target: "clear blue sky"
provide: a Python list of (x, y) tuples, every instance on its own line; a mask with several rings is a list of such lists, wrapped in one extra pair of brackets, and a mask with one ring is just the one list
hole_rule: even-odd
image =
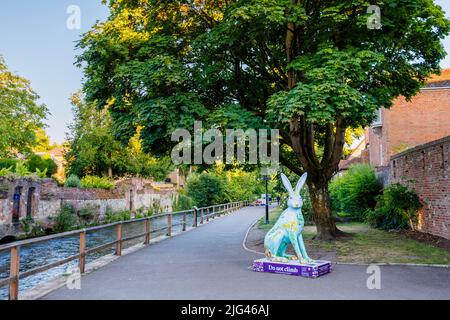
[[(107, 8), (101, 4), (101, 0), (0, 0), (0, 52), (4, 57), (10, 69), (31, 81), (32, 87), (41, 97), (41, 101), (47, 105), (51, 114), (48, 119), (48, 126), (46, 130), (53, 141), (60, 142), (64, 141), (67, 124), (72, 121), (71, 105), (69, 99), (72, 93), (81, 88), (82, 70), (73, 65), (76, 53), (74, 47), (81, 34), (89, 30), (96, 20), (105, 20), (108, 14)], [(66, 21), (69, 16), (66, 12), (69, 5), (78, 5), (81, 10), (81, 29), (69, 30), (66, 26)]]
[[(64, 140), (67, 124), (72, 121), (71, 106), (69, 100), (71, 94), (81, 88), (82, 76), (82, 71), (73, 65), (74, 58), (77, 53), (74, 49), (75, 41), (94, 24), (96, 20), (105, 20), (108, 13), (106, 7), (101, 4), (101, 0), (0, 0), (0, 52), (11, 70), (30, 80), (34, 89), (41, 97), (41, 101), (47, 105), (51, 113), (49, 118), (47, 131), (53, 141), (60, 142)], [(81, 30), (69, 30), (66, 26), (66, 21), (69, 16), (66, 12), (68, 5), (78, 5), (81, 10)], [(450, 19), (450, 0), (435, 0), (436, 3), (442, 6)], [(443, 68), (450, 68), (450, 55), (442, 63)], [(446, 51), (450, 53), (450, 37), (445, 40)]]

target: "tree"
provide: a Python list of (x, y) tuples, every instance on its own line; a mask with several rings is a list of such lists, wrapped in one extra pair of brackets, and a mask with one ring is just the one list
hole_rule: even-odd
[(52, 148), (57, 147), (57, 144), (55, 144), (51, 145), (50, 139), (49, 137), (43, 128), (38, 128), (35, 132), (36, 143), (34, 148), (33, 149), (34, 152), (47, 152), (51, 150)]
[(46, 177), (50, 177), (57, 172), (57, 165), (51, 157), (47, 155), (43, 156), (38, 155), (36, 154), (32, 154), (27, 158), (26, 163), (25, 161), (26, 166), (30, 172), (35, 172), (38, 170), (41, 172), (45, 172)]
[[(439, 62), (446, 55), (440, 40), (449, 33), (450, 25), (441, 8), (431, 0), (337, 1), (290, 0), (206, 1), (189, 0), (181, 1), (136, 0), (110, 2), (110, 16), (106, 22), (95, 25), (92, 31), (85, 34), (79, 45), (83, 52), (77, 60), (80, 65), (85, 63), (85, 90), (88, 101), (95, 102), (99, 108), (108, 105), (112, 116), (115, 135), (127, 142), (138, 126), (142, 127), (143, 149), (165, 154), (174, 146), (169, 137), (175, 128), (191, 128), (195, 118), (220, 128), (278, 128), (281, 136), (281, 163), (296, 173), (308, 172), (308, 184), (318, 239), (333, 238), (340, 234), (332, 219), (328, 183), (337, 170), (342, 157), (346, 131), (366, 126), (372, 122), (377, 108), (389, 108), (396, 97), (402, 95), (409, 99), (416, 94), (431, 73), (439, 73)], [(383, 28), (369, 30), (367, 8), (375, 4), (381, 8)]]
[(112, 129), (112, 120), (107, 108), (98, 110), (93, 103), (87, 103), (84, 100), (80, 91), (72, 96), (72, 100), (74, 116), (74, 122), (69, 126), (68, 141), (69, 147), (65, 155), (69, 174), (74, 174), (81, 177), (88, 175), (107, 175), (111, 177), (114, 175), (118, 176), (128, 174), (132, 174), (144, 177), (151, 177), (159, 181), (163, 180), (173, 168), (173, 164), (169, 162), (167, 158), (157, 159), (143, 152), (141, 147), (140, 128), (137, 129), (134, 136), (130, 139), (128, 145), (122, 146), (114, 137)]
[(17, 153), (22, 153), (27, 154), (36, 143), (36, 138), (35, 131), (44, 127), (44, 121), (48, 113), (46, 106), (38, 103), (39, 97), (32, 89), (29, 81), (9, 71), (2, 56), (0, 54), (0, 157), (11, 156), (17, 155)]
[(223, 203), (227, 202), (226, 199), (226, 180), (219, 176), (213, 173), (203, 172), (202, 173), (193, 175), (187, 180), (186, 193), (189, 197), (193, 199), (195, 205), (199, 207), (204, 207)]
[(111, 129), (111, 119), (105, 107), (101, 110), (97, 110), (92, 104), (84, 102), (81, 93), (78, 92), (72, 96), (72, 100), (74, 117), (74, 121), (69, 127), (69, 131), (67, 140), (70, 146), (65, 155), (68, 169), (68, 174), (75, 174), (81, 177), (92, 174), (99, 175), (107, 175), (112, 177), (113, 170), (121, 171), (124, 166), (123, 162), (124, 156), (122, 149), (119, 143), (115, 141)]

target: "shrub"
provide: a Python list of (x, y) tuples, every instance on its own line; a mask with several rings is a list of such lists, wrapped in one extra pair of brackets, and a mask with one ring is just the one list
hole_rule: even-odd
[(64, 184), (65, 187), (70, 187), (81, 188), (81, 181), (77, 175), (71, 174), (66, 180)]
[(63, 206), (60, 211), (58, 215), (56, 216), (55, 221), (54, 230), (57, 232), (64, 232), (72, 229), (77, 226), (79, 221), (78, 221), (75, 209), (72, 204), (68, 203)]
[(147, 216), (151, 216), (155, 214), (159, 214), (162, 213), (162, 209), (161, 203), (159, 199), (155, 199), (152, 203), (151, 207), (149, 208), (145, 214)]
[(107, 189), (111, 189), (114, 187), (114, 183), (108, 178), (107, 177), (89, 176), (90, 175), (83, 177), (81, 180), (81, 186), (84, 188), (90, 188)]
[[(304, 215), (305, 222), (310, 223), (314, 222), (313, 221), (313, 214), (309, 192), (307, 187), (305, 187), (301, 189), (300, 194), (303, 202), (302, 211), (303, 217)], [(287, 199), (288, 197), (286, 193), (286, 196), (282, 197), (280, 203), (280, 205), (283, 210), (287, 208)]]
[(15, 174), (21, 177), (27, 176), (31, 174), (30, 173), (28, 169), (23, 162), (17, 162), (14, 170)]
[(13, 174), (13, 167), (8, 167), (10, 168), (1, 168), (0, 171), (0, 177), (3, 177)]
[(21, 161), (17, 159), (13, 159), (5, 158), (4, 159), (0, 159), (0, 170), (3, 169), (8, 169), (13, 170), (14, 167), (15, 169), (16, 163), (20, 162)]
[(307, 187), (304, 187), (300, 192), (300, 194), (302, 198), (303, 204), (302, 209), (302, 213), (306, 222), (312, 222), (313, 220), (313, 213), (311, 205), (310, 195)]
[(41, 173), (42, 172), (46, 170), (46, 174), (49, 178), (50, 177), (57, 172), (57, 166), (55, 162), (48, 156), (41, 157), (41, 156), (34, 154), (30, 156), (29, 156), (26, 162), (26, 166), (30, 172), (37, 172), (38, 169)]
[(226, 182), (225, 191), (227, 198), (225, 202), (230, 201), (240, 201), (242, 200), (253, 199), (257, 194), (258, 196), (266, 190), (260, 188), (262, 184), (258, 176), (253, 173), (255, 172), (247, 172), (240, 170), (234, 170), (226, 172)]
[(21, 220), (22, 230), (27, 234), (26, 238), (31, 238), (43, 236), (46, 234), (44, 225), (43, 224), (39, 222), (35, 222), (32, 217), (26, 217), (25, 219)]
[(350, 214), (363, 219), (366, 211), (375, 207), (376, 203), (376, 198), (381, 192), (382, 186), (377, 178), (373, 169), (370, 165), (364, 164), (357, 164), (349, 167), (348, 171), (341, 177), (337, 177), (331, 181), (329, 187), (333, 210), (336, 212), (342, 212)]
[(95, 218), (96, 214), (97, 208), (93, 206), (85, 206), (87, 207), (80, 208), (77, 213), (80, 218), (84, 221), (86, 222), (90, 222)]
[(225, 181), (221, 178), (216, 175), (211, 173), (207, 173), (203, 172), (203, 173), (191, 176), (186, 185), (186, 194), (193, 199), (195, 205), (199, 207), (203, 207), (226, 202), (227, 199), (225, 191)]
[(20, 220), (22, 229), (25, 233), (29, 233), (31, 231), (32, 227), (34, 221), (33, 220), (31, 217), (27, 216), (27, 217), (23, 219), (21, 221)]
[(183, 194), (179, 194), (179, 195), (174, 197), (172, 205), (172, 209), (174, 212), (192, 209), (193, 207), (193, 199)]
[(131, 212), (127, 210), (123, 210), (115, 213), (109, 208), (108, 208), (105, 213), (104, 221), (107, 223), (110, 223), (122, 221), (126, 221), (131, 219)]
[(41, 172), (39, 168), (36, 168), (35, 174), (40, 178), (45, 178), (47, 175), (47, 168), (46, 168), (42, 171)]
[(419, 199), (415, 192), (407, 187), (398, 183), (391, 185), (384, 190), (382, 195), (377, 198), (378, 201), (375, 209), (368, 211), (366, 219), (368, 223), (374, 227), (386, 230), (396, 229), (396, 230), (412, 228), (417, 218), (417, 213), (421, 206)]

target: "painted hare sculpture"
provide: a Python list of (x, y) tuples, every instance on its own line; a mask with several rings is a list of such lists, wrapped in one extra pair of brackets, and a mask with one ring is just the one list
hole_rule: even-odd
[[(304, 225), (304, 218), (301, 209), (303, 204), (300, 192), (306, 181), (307, 177), (307, 173), (304, 173), (300, 178), (294, 191), (288, 178), (284, 174), (280, 174), (283, 184), (289, 193), (288, 203), (287, 201), (288, 208), (284, 210), (275, 224), (266, 235), (264, 240), (265, 254), (269, 260), (277, 262), (286, 262), (290, 260), (298, 260), (302, 263), (309, 263), (314, 261), (308, 257), (304, 244), (302, 236), (302, 232)], [(290, 244), (292, 244), (296, 255), (289, 255), (285, 253)]]

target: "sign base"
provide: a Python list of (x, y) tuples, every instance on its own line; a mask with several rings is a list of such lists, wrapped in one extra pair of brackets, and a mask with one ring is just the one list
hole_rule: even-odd
[(307, 264), (302, 264), (297, 261), (281, 262), (277, 262), (271, 261), (266, 258), (254, 260), (252, 267), (253, 270), (259, 272), (264, 272), (291, 275), (301, 276), (311, 278), (316, 278), (331, 272), (332, 268), (331, 262), (322, 260), (315, 260), (314, 262)]

